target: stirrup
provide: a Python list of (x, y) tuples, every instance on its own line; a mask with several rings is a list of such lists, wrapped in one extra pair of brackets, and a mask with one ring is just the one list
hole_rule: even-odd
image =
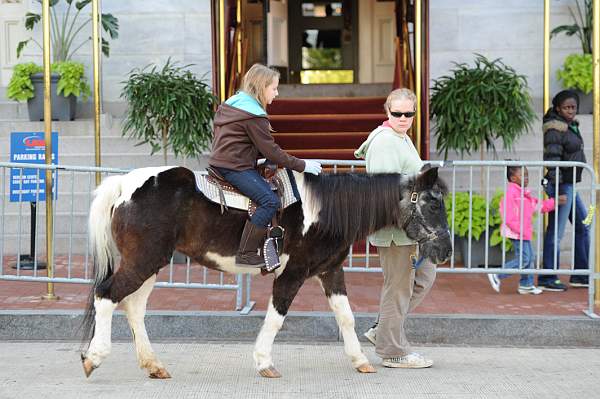
[(265, 261), (265, 265), (263, 268), (267, 273), (271, 272), (278, 268), (281, 264), (277, 250), (275, 238), (270, 237), (265, 240), (263, 247), (263, 256)]

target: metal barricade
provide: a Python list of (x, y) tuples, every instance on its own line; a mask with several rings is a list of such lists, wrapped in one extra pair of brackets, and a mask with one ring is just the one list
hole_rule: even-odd
[[(100, 172), (103, 176), (125, 173), (129, 170), (122, 169), (35, 164), (13, 163), (0, 162), (0, 280), (19, 281), (90, 284), (93, 278), (92, 261), (88, 243), (89, 239), (88, 224), (89, 211), (95, 187), (95, 174)], [(188, 257), (185, 263), (175, 264), (172, 258), (170, 264), (159, 272), (156, 287), (234, 290), (236, 297), (236, 309), (244, 311), (242, 302), (244, 282), (242, 275), (227, 275), (190, 262)], [(21, 199), (33, 195), (34, 204), (38, 202), (43, 188), (44, 174), (47, 169), (53, 170), (55, 197), (53, 215), (55, 221), (53, 234), (54, 259), (55, 269), (52, 277), (45, 276), (43, 269), (45, 257), (45, 212), (37, 212), (37, 207), (32, 207), (31, 219), (27, 218), (27, 207)], [(247, 295), (245, 306), (251, 302)], [(30, 254), (26, 254), (28, 246)]]
[[(550, 269), (544, 269), (541, 258), (544, 229), (543, 218), (538, 214), (534, 223), (534, 237), (533, 242), (535, 258), (535, 267), (531, 269), (521, 268), (517, 269), (505, 268), (506, 262), (513, 258), (513, 253), (508, 251), (509, 241), (500, 234), (500, 217), (492, 202), (498, 202), (506, 191), (508, 183), (506, 175), (507, 167), (512, 166), (529, 170), (530, 191), (541, 201), (544, 197), (544, 192), (541, 182), (547, 168), (569, 168), (575, 173), (575, 167), (583, 168), (582, 181), (574, 185), (573, 196), (580, 194), (583, 198), (583, 202), (589, 205), (595, 204), (597, 192), (600, 188), (595, 186), (595, 174), (590, 165), (574, 162), (506, 161), (426, 161), (435, 166), (441, 166), (440, 175), (448, 184), (449, 193), (446, 199), (446, 205), (449, 210), (449, 226), (451, 233), (453, 249), (453, 256), (447, 264), (437, 266), (437, 271), (441, 273), (474, 273), (487, 274), (491, 273), (514, 274), (586, 276), (589, 280), (588, 295), (588, 307), (585, 313), (594, 318), (594, 280), (599, 278), (594, 272), (596, 249), (594, 245), (590, 245), (587, 268), (581, 269), (575, 267), (575, 231), (572, 227), (568, 228), (562, 240), (562, 255), (560, 259), (554, 256), (554, 266)], [(351, 247), (344, 269), (348, 272), (381, 272), (367, 241)], [(458, 231), (456, 209), (457, 195), (467, 196), (467, 231)], [(325, 166), (333, 167), (334, 173), (343, 168), (352, 171), (365, 167), (365, 161), (318, 160)], [(473, 222), (475, 217), (482, 217), (481, 208), (474, 212), (474, 200), (478, 198), (483, 198), (485, 208), (483, 215), (485, 229), (481, 232), (478, 240), (474, 239)], [(588, 230), (590, 243), (595, 243), (595, 217), (590, 215), (590, 224)], [(555, 223), (555, 243), (558, 235), (558, 223)], [(357, 245), (364, 249), (357, 254)], [(480, 246), (483, 253), (475, 255)], [(555, 256), (559, 247), (554, 245)], [(571, 211), (575, 213), (575, 200)], [(522, 250), (519, 255), (522, 266)], [(554, 212), (554, 217), (558, 218), (558, 212)], [(594, 213), (591, 206), (589, 212)], [(495, 245), (489, 245), (493, 240)]]
[[(87, 218), (95, 185), (94, 174), (99, 172), (105, 175), (128, 172), (120, 169), (12, 163), (0, 163), (0, 280), (69, 283), (90, 283), (92, 270), (88, 242)], [(536, 259), (533, 269), (511, 269), (505, 267), (507, 258), (512, 258), (512, 253), (507, 252), (507, 239), (498, 236), (498, 212), (491, 203), (493, 198), (507, 191), (506, 168), (512, 166), (529, 169), (532, 192), (541, 200), (544, 194), (540, 182), (545, 168), (580, 167), (584, 172), (583, 181), (574, 186), (574, 194), (582, 194), (586, 204), (595, 204), (596, 192), (594, 170), (586, 164), (561, 162), (481, 161), (430, 161), (432, 165), (441, 166), (440, 175), (447, 183), (450, 190), (445, 203), (450, 209), (449, 218), (453, 249), (453, 256), (447, 264), (439, 265), (437, 270), (441, 273), (484, 273), (587, 276), (589, 280), (587, 314), (593, 317), (594, 291), (593, 281), (599, 277), (594, 273), (595, 247), (590, 245), (588, 269), (575, 269), (575, 232), (572, 228), (562, 241), (563, 245), (562, 268), (560, 259), (555, 261), (552, 269), (543, 269), (541, 261), (543, 229), (542, 216), (535, 220), (534, 238)], [(54, 237), (56, 272), (53, 278), (43, 276), (38, 266), (44, 255), (44, 248), (39, 248), (37, 242), (44, 242), (44, 232), (27, 227), (23, 202), (9, 202), (10, 170), (14, 171), (11, 177), (22, 185), (28, 180), (24, 178), (24, 169), (34, 169), (37, 189), (43, 180), (43, 170), (52, 169), (57, 175), (54, 180), (58, 195), (54, 210), (55, 226)], [(251, 300), (251, 275), (232, 276), (210, 270), (200, 265), (192, 264), (189, 259), (183, 264), (175, 264), (172, 259), (169, 266), (161, 270), (156, 287), (225, 289), (236, 291), (236, 308), (247, 314), (255, 304)], [(366, 241), (351, 247), (344, 268), (346, 272), (381, 272), (380, 266)], [(364, 171), (365, 161), (319, 160), (325, 167), (330, 166), (335, 174), (343, 170), (352, 172)], [(474, 213), (474, 198), (483, 197), (485, 227), (479, 238), (483, 241), (473, 239), (473, 216), (482, 216), (481, 209)], [(457, 195), (467, 196), (467, 228), (459, 231), (456, 221)], [(32, 235), (32, 270), (25, 270), (21, 264), (24, 243)], [(589, 232), (591, 244), (595, 239), (595, 218), (591, 216)], [(475, 246), (481, 244), (484, 249), (478, 261), (475, 257)], [(31, 217), (39, 225), (44, 216), (35, 212)], [(500, 244), (490, 247), (490, 241), (501, 239)], [(493, 260), (493, 251), (499, 259)]]

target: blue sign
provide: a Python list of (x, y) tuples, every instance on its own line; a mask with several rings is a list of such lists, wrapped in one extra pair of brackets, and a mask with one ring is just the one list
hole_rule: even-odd
[[(28, 202), (45, 201), (46, 190), (45, 189), (45, 169), (23, 168), (11, 168), (10, 199), (11, 202)], [(44, 132), (11, 132), (10, 162), (18, 163), (45, 164), (45, 138)], [(52, 164), (57, 164), (58, 160), (58, 132), (52, 132)], [(56, 171), (53, 172), (54, 197), (56, 200), (57, 194), (57, 176)]]

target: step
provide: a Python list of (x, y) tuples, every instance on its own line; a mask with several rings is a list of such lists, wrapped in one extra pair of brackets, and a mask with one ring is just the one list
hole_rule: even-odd
[(312, 159), (325, 159), (348, 160), (357, 160), (354, 156), (355, 148), (342, 148), (340, 149), (304, 149), (286, 150), (289, 154), (299, 158)]
[(296, 97), (366, 97), (387, 97), (392, 87), (392, 82), (388, 83), (350, 84), (280, 84), (278, 88), (279, 94), (279, 98)]
[(360, 132), (371, 131), (381, 124), (386, 118), (381, 114), (361, 114), (349, 115), (323, 114), (321, 115), (277, 115), (269, 116), (272, 126), (276, 132), (284, 133), (285, 132), (312, 132), (316, 131), (331, 132), (347, 132), (345, 131)]
[(267, 111), (269, 115), (286, 114), (349, 114), (362, 113), (385, 114), (384, 109), (385, 97), (311, 97), (307, 98), (278, 98), (272, 104), (268, 106)]
[(273, 136), (279, 145), (286, 150), (298, 149), (302, 148), (307, 149), (332, 148), (357, 148), (365, 141), (368, 136), (369, 132), (305, 132), (303, 133), (274, 133)]
[(0, 121), (5, 120), (28, 120), (29, 117), (26, 103), (19, 103), (8, 100), (6, 101), (0, 101)]

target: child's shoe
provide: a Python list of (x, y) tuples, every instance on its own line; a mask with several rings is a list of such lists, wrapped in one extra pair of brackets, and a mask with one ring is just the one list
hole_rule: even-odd
[(494, 273), (487, 275), (492, 288), (497, 292), (499, 293), (500, 291), (500, 281), (496, 274), (492, 274)]
[(533, 286), (519, 286), (518, 289), (518, 293), (521, 294), (525, 295), (526, 294), (530, 294), (537, 295), (542, 293), (543, 291), (539, 288), (536, 287), (532, 285)]

